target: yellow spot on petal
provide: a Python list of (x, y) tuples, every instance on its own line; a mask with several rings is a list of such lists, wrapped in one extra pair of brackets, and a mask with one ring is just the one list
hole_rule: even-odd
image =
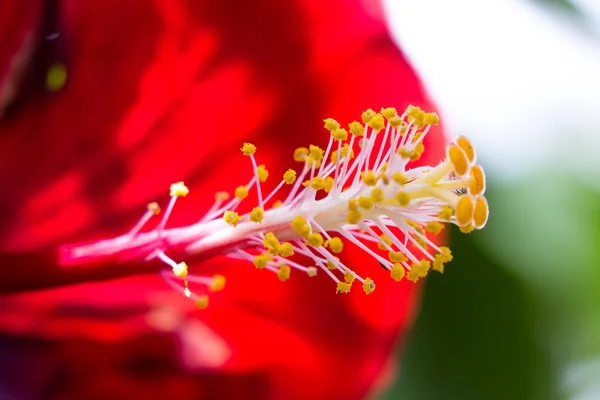
[(54, 92), (61, 90), (64, 86), (67, 80), (67, 69), (65, 65), (59, 63), (51, 66), (47, 72), (46, 77), (46, 87), (49, 91)]

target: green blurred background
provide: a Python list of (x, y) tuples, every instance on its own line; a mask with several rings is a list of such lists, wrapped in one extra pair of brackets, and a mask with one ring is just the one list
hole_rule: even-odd
[[(451, 231), (450, 240), (454, 258), (443, 275), (432, 274), (427, 279), (420, 313), (400, 358), (398, 379), (383, 399), (577, 399), (600, 399), (600, 171), (598, 167), (600, 126), (597, 113), (600, 93), (600, 56), (599, 24), (588, 11), (585, 2), (548, 1), (536, 0), (507, 11), (506, 29), (511, 30), (512, 13), (525, 6), (534, 18), (543, 18), (557, 35), (567, 38), (565, 43), (573, 49), (585, 42), (581, 55), (573, 58), (565, 54), (564, 68), (550, 63), (539, 72), (556, 78), (536, 83), (551, 87), (536, 100), (534, 81), (529, 88), (527, 77), (513, 89), (514, 97), (507, 96), (494, 104), (495, 91), (477, 95), (479, 89), (466, 87), (465, 92), (482, 97), (474, 101), (488, 102), (489, 113), (482, 115), (488, 125), (468, 124), (459, 118), (449, 125), (453, 134), (464, 134), (482, 144), (479, 161), (487, 169), (487, 195), (491, 209), (489, 222), (484, 230), (465, 235), (456, 229)], [(415, 49), (435, 43), (436, 34), (452, 32), (430, 25), (432, 40), (414, 38), (404, 29), (396, 29), (398, 38), (423, 74), (441, 109), (449, 116), (455, 104), (463, 102), (459, 94), (448, 94), (446, 78), (431, 65), (435, 59), (420, 55)], [(497, 43), (488, 42), (502, 58), (503, 44), (513, 48), (500, 31)], [(538, 57), (532, 47), (532, 60), (516, 59), (523, 64), (543, 63), (543, 53)], [(553, 40), (548, 40), (548, 51), (562, 57), (562, 48)], [(473, 1), (452, 2), (458, 13)], [(512, 101), (516, 112), (508, 115), (503, 109)], [(587, 119), (576, 114), (578, 109), (594, 115)], [(474, 42), (462, 41), (459, 45), (482, 48)], [(497, 79), (499, 73), (489, 70), (489, 80)], [(585, 75), (595, 64), (597, 75)], [(520, 36), (530, 41), (526, 26)], [(512, 128), (504, 131), (496, 125), (507, 124)], [(552, 94), (552, 85), (563, 88)], [(397, 12), (408, 11), (399, 4)], [(529, 106), (524, 115), (518, 110)], [(552, 107), (565, 112), (552, 113)], [(467, 69), (471, 60), (463, 59)], [(529, 103), (518, 102), (525, 96)], [(537, 29), (534, 20), (530, 29)], [(512, 57), (509, 49), (505, 57)]]

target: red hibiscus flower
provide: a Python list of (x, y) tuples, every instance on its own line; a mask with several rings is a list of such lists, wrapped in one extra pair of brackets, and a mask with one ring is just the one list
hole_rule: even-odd
[[(0, 232), (0, 324), (2, 353), (0, 389), (17, 398), (212, 398), (359, 399), (371, 392), (389, 363), (391, 351), (411, 321), (418, 287), (405, 279), (397, 283), (369, 255), (350, 248), (344, 259), (349, 267), (378, 281), (377, 290), (369, 296), (356, 290), (346, 296), (337, 294), (328, 279), (294, 275), (286, 283), (247, 262), (220, 257), (190, 265), (190, 271), (227, 276), (227, 289), (213, 295), (208, 309), (200, 310), (158, 276), (159, 263), (113, 263), (67, 268), (58, 264), (57, 249), (63, 244), (123, 235), (150, 201), (167, 201), (169, 184), (183, 179), (192, 192), (176, 205), (168, 226), (190, 225), (211, 207), (216, 190), (232, 190), (253, 175), (249, 162), (238, 150), (243, 142), (253, 142), (272, 176), (281, 176), (292, 164), (293, 149), (313, 143), (325, 146), (329, 137), (321, 121), (329, 115), (344, 123), (356, 120), (367, 107), (418, 105), (431, 111), (431, 106), (414, 72), (389, 38), (379, 5), (370, 1), (316, 0), (284, 2), (274, 0), (228, 3), (204, 1), (33, 1), (26, 10), (17, 0), (5, 4), (0, 20), (0, 179), (3, 189)], [(442, 131), (433, 128), (424, 141), (427, 150), (418, 163), (435, 165), (445, 156)], [(265, 191), (279, 182), (266, 181)]]

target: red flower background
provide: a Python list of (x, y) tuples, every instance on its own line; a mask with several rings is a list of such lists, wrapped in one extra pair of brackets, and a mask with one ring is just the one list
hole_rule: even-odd
[[(193, 274), (223, 273), (227, 278), (226, 290), (211, 297), (209, 309), (197, 310), (146, 267), (133, 276), (131, 269), (63, 270), (54, 262), (57, 245), (121, 234), (132, 226), (151, 200), (167, 201), (169, 183), (184, 179), (192, 193), (177, 204), (170, 226), (193, 223), (211, 204), (215, 190), (230, 190), (250, 177), (250, 165), (237, 149), (246, 140), (258, 145), (257, 159), (276, 177), (294, 164), (291, 157), (294, 147), (327, 143), (321, 120), (330, 116), (345, 124), (359, 117), (363, 109), (414, 104), (431, 111), (432, 107), (414, 72), (389, 37), (379, 3), (366, 1), (330, 0), (233, 2), (157, 0), (153, 1), (31, 1), (25, 8), (19, 0), (3, 1), (0, 25), (0, 182), (4, 191), (0, 203), (0, 324), (0, 392), (19, 398), (156, 398), (359, 399), (372, 392), (390, 364), (392, 350), (413, 317), (417, 287), (406, 281), (395, 283), (375, 261), (353, 249), (345, 253), (349, 266), (377, 281), (377, 290), (367, 297), (359, 289), (347, 296), (337, 295), (331, 280), (294, 275), (284, 284), (273, 274), (255, 270), (251, 264), (220, 258), (190, 266)], [(42, 89), (46, 70), (55, 63), (65, 63), (69, 76), (65, 87), (53, 94)], [(435, 163), (443, 157), (444, 140), (439, 128), (427, 136), (424, 163)]]

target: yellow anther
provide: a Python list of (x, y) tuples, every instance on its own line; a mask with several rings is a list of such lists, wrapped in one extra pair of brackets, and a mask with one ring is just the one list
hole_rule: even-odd
[(313, 277), (317, 275), (317, 268), (315, 267), (308, 267), (306, 272), (309, 277)]
[(434, 257), (433, 265), (433, 269), (441, 273), (445, 272), (444, 271), (444, 264), (449, 262), (451, 261), (453, 257), (450, 251), (450, 249), (444, 246), (440, 246), (441, 253), (436, 254)]
[(380, 188), (374, 188), (371, 193), (371, 197), (372, 201), (376, 203), (383, 202), (385, 198), (383, 190)]
[(292, 229), (299, 235), (303, 237), (307, 237), (310, 233), (311, 230), (305, 218), (301, 216), (296, 216), (293, 220), (291, 224)]
[[(379, 249), (383, 250), (387, 250), (389, 245), (390, 247), (392, 244), (392, 243), (391, 239), (384, 234), (383, 233), (380, 237), (381, 241), (379, 241), (377, 245)], [(386, 247), (384, 244), (384, 243), (388, 245)], [(383, 244), (382, 242), (383, 240)]]
[(401, 118), (399, 117), (395, 108), (391, 107), (389, 108), (381, 109), (381, 113), (388, 121), (392, 126), (392, 127), (396, 128), (400, 126), (403, 122)]
[(467, 157), (470, 163), (474, 163), (476, 158), (476, 154), (474, 146), (472, 144), (469, 139), (463, 136), (460, 136), (456, 138), (454, 142), (463, 150)]
[(270, 256), (266, 254), (262, 254), (257, 256), (256, 256), (253, 261), (254, 264), (256, 268), (261, 269), (265, 268), (270, 260), (272, 260)]
[(406, 110), (406, 114), (409, 116), (409, 120), (411, 120), (415, 126), (421, 126), (425, 125), (425, 113), (418, 107), (413, 106), (409, 106)]
[(258, 178), (260, 182), (265, 182), (267, 179), (269, 175), (268, 171), (265, 166), (266, 165), (259, 165), (257, 169)]
[(200, 296), (196, 302), (196, 306), (200, 309), (205, 309), (208, 307), (209, 303), (209, 297), (206, 295), (204, 294)]
[(485, 197), (480, 196), (476, 199), (474, 212), (473, 217), (473, 224), (475, 228), (480, 229), (484, 227), (487, 222), (489, 213), (489, 209), (487, 201)]
[(432, 221), (428, 223), (427, 222), (426, 229), (427, 231), (432, 233), (435, 235), (439, 234), (444, 228), (444, 225), (441, 223), (436, 221)]
[(388, 120), (397, 116), (398, 116), (397, 111), (394, 107), (389, 107), (387, 108), (381, 108), (381, 109), (380, 113)]
[(485, 184), (485, 175), (483, 169), (480, 165), (475, 165), (471, 167), (470, 171), (469, 188), (469, 192), (473, 195), (479, 195), (484, 193), (486, 185)]
[(330, 177), (325, 178), (325, 183), (324, 190), (326, 193), (330, 193), (335, 183), (335, 182), (334, 178)]
[(405, 192), (401, 191), (400, 191), (396, 194), (396, 198), (398, 202), (401, 206), (407, 206), (410, 202), (411, 199), (409, 194)]
[(459, 227), (459, 228), (461, 232), (466, 234), (471, 233), (474, 229), (473, 225), (469, 223), (469, 224), (463, 227)]
[(438, 125), (439, 123), (439, 118), (437, 114), (435, 113), (425, 113), (424, 118), (424, 123), (428, 125)]
[(347, 217), (346, 219), (348, 224), (356, 224), (362, 219), (362, 215), (359, 211), (355, 210), (350, 210), (347, 215)]
[(187, 282), (186, 280), (186, 285), (184, 289), (184, 295), (189, 298), (191, 297), (191, 292), (189, 288), (188, 286), (187, 288)]
[(353, 122), (349, 124), (349, 129), (351, 134), (359, 137), (364, 136), (364, 127), (361, 123), (357, 121), (353, 121)]
[[(340, 152), (340, 159), (339, 161), (341, 161), (348, 156), (349, 147), (348, 143), (346, 143), (341, 147)], [(331, 163), (335, 164), (338, 162), (337, 156), (338, 158), (338, 151), (336, 150), (332, 152), (331, 157), (330, 159)], [(354, 153), (351, 149), (349, 154), (350, 154), (349, 158), (352, 159), (354, 158)]]
[(397, 154), (401, 156), (403, 158), (410, 158), (411, 152), (409, 149), (403, 146), (398, 149)]
[(268, 251), (271, 255), (275, 256), (279, 255), (281, 247), (279, 240), (278, 240), (272, 232), (270, 232), (265, 235), (263, 243), (264, 247), (268, 249)]
[(222, 191), (220, 191), (215, 193), (215, 201), (220, 202), (222, 202), (228, 200), (229, 198), (230, 197), (228, 192)]
[(310, 186), (315, 190), (320, 190), (325, 188), (326, 184), (325, 179), (324, 179), (321, 177), (314, 177), (310, 182)]
[(256, 207), (251, 211), (249, 215), (250, 221), (258, 223), (262, 222), (264, 218), (264, 211), (261, 207)]
[(377, 182), (377, 178), (374, 173), (370, 170), (365, 173), (363, 173), (362, 179), (364, 184), (368, 186), (375, 186)]
[(389, 252), (389, 260), (395, 263), (399, 263), (404, 262), (408, 260), (406, 256), (401, 252)]
[(372, 118), (366, 123), (377, 132), (381, 131), (385, 126), (385, 122), (383, 117), (381, 114), (377, 113), (372, 116)]
[(276, 208), (280, 207), (283, 203), (281, 200), (277, 200), (273, 203), (272, 208)]
[(256, 146), (250, 143), (244, 143), (242, 148), (240, 149), (245, 156), (249, 156), (253, 155), (256, 151)]
[(288, 257), (294, 254), (294, 252), (292, 244), (288, 242), (283, 242), (285, 243), (281, 244), (279, 251), (279, 255), (282, 257)]
[(225, 286), (226, 282), (226, 278), (222, 275), (214, 275), (213, 278), (212, 282), (209, 284), (208, 289), (213, 292), (217, 292), (222, 290)]
[(324, 155), (324, 151), (320, 147), (312, 145), (309, 146), (310, 152), (308, 158), (308, 165), (312, 165), (314, 161), (316, 167), (319, 167)]
[(329, 260), (327, 262), (327, 268), (330, 270), (335, 270), (337, 269), (337, 265), (333, 262)]
[(189, 190), (185, 185), (183, 182), (179, 182), (172, 184), (170, 187), (170, 196), (173, 197), (186, 197), (189, 192)]
[(246, 186), (238, 186), (235, 190), (234, 192), (235, 196), (236, 197), (241, 200), (245, 199), (248, 195), (248, 190)]
[(470, 224), (473, 218), (474, 208), (474, 202), (472, 197), (468, 195), (464, 195), (459, 198), (456, 208), (456, 212), (455, 215), (457, 224), (462, 227), (465, 227)]
[(223, 217), (226, 223), (227, 223), (234, 226), (234, 228), (238, 224), (240, 219), (238, 213), (233, 211), (225, 211)]
[(344, 282), (338, 282), (337, 284), (336, 291), (336, 295), (337, 293), (341, 293), (345, 294), (350, 292), (352, 284)]
[(308, 235), (307, 240), (308, 244), (314, 247), (319, 247), (323, 245), (324, 241), (323, 236), (319, 233), (315, 232)]
[(382, 172), (386, 172), (387, 171), (388, 163), (386, 162), (382, 165), (381, 170)]
[(355, 280), (356, 278), (354, 274), (350, 271), (346, 271), (344, 274), (344, 279), (346, 283), (352, 284)]
[(338, 237), (333, 237), (325, 242), (325, 247), (328, 247), (334, 253), (341, 253), (343, 249), (343, 244), (342, 240)]
[(391, 278), (397, 282), (398, 282), (404, 278), (405, 274), (405, 270), (401, 263), (395, 263), (391, 269), (390, 272)]
[(358, 203), (361, 208), (368, 210), (372, 208), (373, 206), (373, 200), (371, 197), (367, 197), (361, 196), (358, 199)]
[(284, 180), (286, 184), (292, 184), (295, 182), (296, 178), (296, 171), (292, 170), (293, 169), (289, 169), (284, 173), (283, 177), (283, 181)]
[(288, 280), (290, 276), (291, 270), (290, 266), (286, 265), (281, 265), (277, 271), (277, 275), (278, 277), (282, 282)]
[(307, 159), (309, 154), (309, 150), (307, 148), (303, 147), (298, 147), (300, 148), (296, 148), (294, 152), (293, 159), (298, 162), (305, 162)]
[(181, 278), (185, 278), (187, 276), (188, 272), (188, 267), (186, 263), (184, 262), (180, 262), (174, 267), (173, 268), (173, 273), (177, 276)]
[(443, 206), (437, 216), (440, 220), (446, 221), (450, 221), (452, 217), (454, 212), (452, 208), (449, 206)]
[(424, 147), (423, 143), (418, 143), (413, 150), (409, 152), (409, 159), (414, 162), (415, 161), (419, 160), (422, 155), (424, 151)]
[(351, 211), (357, 211), (358, 209), (358, 203), (356, 199), (350, 199), (348, 202), (348, 210)]
[(366, 294), (368, 294), (372, 293), (375, 289), (375, 284), (372, 279), (371, 279), (367, 277), (364, 281), (363, 284), (363, 288)]
[(403, 174), (400, 172), (395, 172), (392, 178), (393, 178), (394, 181), (399, 184), (402, 185), (406, 184), (408, 182), (408, 178)]
[(147, 208), (148, 211), (152, 212), (153, 215), (159, 215), (161, 211), (160, 206), (155, 202), (150, 202), (152, 203), (148, 203)]
[(348, 136), (348, 132), (343, 128), (337, 128), (331, 132), (332, 137), (337, 140), (346, 140)]
[(410, 281), (417, 282), (421, 278), (426, 276), (431, 266), (431, 262), (423, 260), (419, 262), (412, 264), (411, 269), (407, 275), (407, 279), (412, 280)]
[(341, 128), (340, 127), (340, 125), (335, 119), (329, 118), (323, 120), (324, 124), (324, 128), (330, 131)]
[(463, 176), (469, 172), (469, 161), (466, 154), (460, 147), (455, 144), (450, 144), (447, 149), (447, 156), (453, 166), (453, 168), (457, 175)]
[(388, 185), (390, 181), (388, 177), (385, 173), (381, 173), (378, 177), (384, 184), (384, 185)]
[(361, 116), (363, 123), (368, 124), (368, 123), (373, 117), (376, 113), (371, 109), (368, 109), (362, 113)]

